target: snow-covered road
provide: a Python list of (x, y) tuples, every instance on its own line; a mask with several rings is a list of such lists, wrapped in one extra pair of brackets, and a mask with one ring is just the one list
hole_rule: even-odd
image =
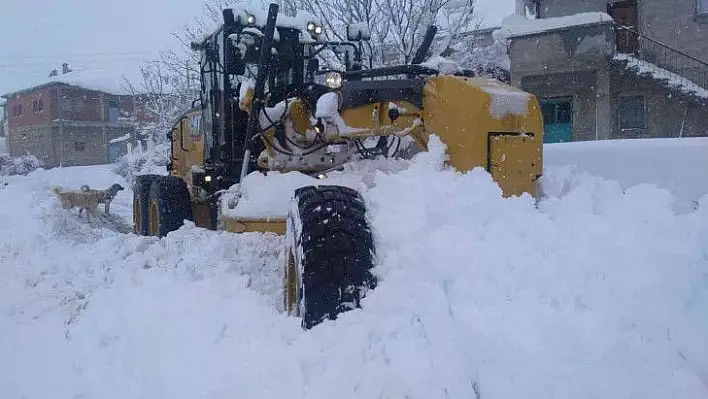
[[(379, 287), (366, 298), (363, 307), (305, 333), (280, 310), (280, 238), (272, 235), (215, 233), (189, 226), (161, 240), (92, 227), (61, 210), (51, 192), (52, 185), (78, 188), (83, 183), (98, 187), (124, 182), (107, 167), (69, 168), (35, 172), (26, 177), (8, 177), (9, 185), (0, 191), (0, 398), (8, 398), (450, 398), (706, 398), (708, 392), (708, 204), (674, 213), (672, 193), (648, 184), (631, 187), (564, 168), (549, 167), (544, 182), (545, 199), (536, 206), (530, 198), (501, 199), (498, 187), (481, 171), (462, 174), (442, 169), (437, 147), (404, 170), (374, 175), (375, 185), (364, 192), (377, 238)], [(126, 188), (111, 209), (129, 223), (131, 192)]]

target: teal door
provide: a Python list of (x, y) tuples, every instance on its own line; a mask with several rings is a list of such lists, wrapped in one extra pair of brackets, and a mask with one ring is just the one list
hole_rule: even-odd
[(559, 97), (541, 100), (541, 104), (544, 122), (544, 143), (552, 143), (569, 142), (573, 140), (572, 127), (572, 97)]
[(119, 157), (123, 155), (123, 151), (121, 151), (121, 143), (124, 147), (125, 146), (125, 142), (121, 142), (117, 143), (110, 143), (109, 146), (109, 163), (113, 163), (116, 162)]

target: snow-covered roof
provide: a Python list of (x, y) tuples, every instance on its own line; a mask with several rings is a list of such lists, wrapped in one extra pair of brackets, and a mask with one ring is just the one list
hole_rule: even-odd
[(34, 85), (3, 95), (6, 98), (14, 94), (37, 89), (43, 87), (55, 84), (60, 83), (81, 87), (85, 89), (100, 91), (110, 94), (119, 95), (129, 95), (131, 94), (123, 85), (124, 80), (122, 75), (94, 70), (74, 70), (63, 75), (60, 70), (56, 76), (50, 77), (38, 82)]
[(125, 135), (109, 140), (109, 143), (113, 144), (125, 141), (130, 140), (131, 136), (130, 134), (125, 134)]
[(550, 18), (536, 19), (527, 19), (521, 16), (514, 16), (506, 18), (498, 32), (505, 37), (512, 37), (523, 36), (563, 29), (571, 27), (596, 24), (609, 23), (613, 22), (613, 18), (606, 13), (602, 12), (587, 12), (566, 16)]

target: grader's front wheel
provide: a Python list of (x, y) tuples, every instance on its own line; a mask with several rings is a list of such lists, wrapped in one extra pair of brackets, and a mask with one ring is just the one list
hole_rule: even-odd
[(149, 200), (149, 193), (152, 183), (161, 178), (160, 175), (149, 174), (147, 175), (140, 175), (136, 177), (134, 188), (133, 207), (133, 213), (134, 231), (136, 234), (145, 236), (149, 234), (148, 204)]
[(183, 225), (184, 220), (193, 221), (193, 214), (189, 191), (184, 180), (175, 176), (162, 176), (151, 183), (148, 198), (148, 233), (152, 236), (164, 237), (170, 232), (177, 230)]
[(327, 319), (336, 319), (339, 314), (358, 307), (367, 290), (375, 288), (377, 281), (371, 270), (374, 264), (374, 246), (372, 234), (365, 215), (366, 211), (364, 202), (356, 191), (346, 187), (336, 186), (308, 186), (296, 190), (291, 211), (287, 219), (284, 301), (286, 311), (290, 314), (300, 317), (303, 328), (309, 329)]

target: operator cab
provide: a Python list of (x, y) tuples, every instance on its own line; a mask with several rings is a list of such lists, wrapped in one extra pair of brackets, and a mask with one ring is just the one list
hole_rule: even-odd
[[(208, 174), (220, 178), (219, 187), (226, 188), (239, 181), (246, 145), (246, 134), (249, 115), (239, 105), (248, 88), (252, 88), (260, 68), (267, 68), (265, 84), (265, 105), (271, 107), (287, 98), (299, 95), (307, 85), (316, 81), (319, 70), (318, 56), (326, 48), (343, 54), (343, 70), (361, 70), (361, 47), (348, 42), (340, 43), (322, 41), (323, 28), (320, 21), (311, 14), (301, 11), (294, 17), (277, 15), (271, 53), (266, 66), (261, 65), (261, 44), (265, 37), (266, 15), (259, 12), (227, 8), (223, 12), (224, 24), (197, 44), (192, 42), (192, 50), (200, 52), (200, 61), (202, 124), (204, 143), (204, 168)], [(250, 139), (251, 155), (247, 161), (249, 170), (258, 169), (257, 156), (266, 146), (257, 136)]]

